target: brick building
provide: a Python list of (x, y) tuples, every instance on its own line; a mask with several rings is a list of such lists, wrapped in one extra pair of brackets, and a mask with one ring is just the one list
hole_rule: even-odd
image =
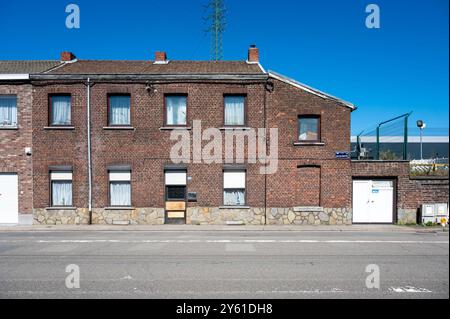
[[(2, 215), (0, 222), (17, 223), (20, 216), (31, 216), (33, 207), (32, 202), (32, 159), (31, 155), (32, 141), (32, 87), (29, 80), (29, 74), (43, 72), (58, 65), (60, 61), (0, 61), (0, 205), (0, 211)], [(16, 199), (11, 201), (6, 200), (6, 196)]]
[[(207, 224), (352, 224), (352, 182), (354, 178), (372, 178), (376, 171), (379, 177), (394, 177), (397, 184), (410, 177), (404, 175), (407, 163), (400, 164), (395, 173), (384, 173), (382, 166), (365, 168), (362, 164), (352, 162), (346, 154), (350, 151), (350, 118), (354, 105), (276, 73), (264, 70), (260, 64), (258, 48), (250, 47), (246, 61), (170, 61), (164, 52), (157, 52), (154, 61), (105, 61), (79, 60), (71, 53), (63, 53), (60, 60), (44, 70), (34, 70), (21, 86), (30, 95), (18, 112), (25, 112), (30, 118), (27, 128), (17, 130), (24, 136), (24, 141), (13, 144), (4, 139), (0, 143), (0, 170), (20, 171), (6, 167), (24, 166), (22, 186), (30, 188), (19, 212), (29, 213), (32, 206), (34, 224), (155, 224), (172, 223)], [(391, 222), (400, 222), (411, 219), (411, 211), (400, 211)], [(406, 199), (398, 202), (400, 208), (417, 209), (417, 203), (406, 204)], [(0, 86), (0, 94), (22, 94), (8, 91), (9, 82)], [(27, 157), (23, 149), (25, 144), (32, 145), (32, 155)], [(173, 160), (177, 142), (182, 144), (180, 156)], [(442, 200), (448, 199), (448, 184), (443, 186)], [(271, 174), (261, 174), (274, 163), (275, 171)], [(15, 152), (24, 159), (10, 159)], [(231, 151), (225, 147), (230, 135)], [(230, 153), (236, 158), (232, 161), (226, 160)], [(180, 143), (186, 138), (188, 145)], [(278, 129), (273, 136), (271, 129)], [(215, 138), (219, 145), (211, 143)]]

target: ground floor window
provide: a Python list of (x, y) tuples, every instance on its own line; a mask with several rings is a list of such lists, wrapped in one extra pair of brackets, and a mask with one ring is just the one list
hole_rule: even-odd
[(223, 187), (223, 204), (226, 206), (236, 206), (245, 205), (246, 178), (246, 172), (243, 170), (225, 170), (223, 177), (224, 182)]
[(186, 197), (186, 186), (179, 186), (169, 185), (167, 186), (166, 187), (166, 199), (167, 201), (180, 200), (184, 200)]
[(52, 171), (51, 174), (51, 205), (54, 206), (64, 206), (62, 207), (72, 206), (72, 172), (66, 171)]
[(110, 206), (131, 206), (131, 171), (109, 171), (109, 192)]

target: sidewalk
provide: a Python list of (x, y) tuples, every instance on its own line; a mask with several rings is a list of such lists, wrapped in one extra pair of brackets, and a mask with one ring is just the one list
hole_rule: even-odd
[[(246, 225), (231, 226), (223, 225), (125, 225), (51, 225), (8, 225), (0, 224), (0, 232), (44, 231), (160, 231), (201, 231), (205, 232), (210, 231), (274, 231), (313, 232), (391, 232), (414, 233), (419, 232), (426, 233), (443, 231), (442, 227), (401, 226), (395, 225), (320, 225), (316, 226), (298, 225), (260, 225), (262, 226)], [(448, 233), (448, 227), (444, 230)]]

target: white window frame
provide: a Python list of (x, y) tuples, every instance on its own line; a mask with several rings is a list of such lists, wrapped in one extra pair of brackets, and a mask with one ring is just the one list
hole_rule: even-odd
[(3, 98), (13, 98), (15, 101), (15, 114), (12, 116), (16, 118), (13, 118), (9, 119), (9, 123), (0, 122), (0, 128), (10, 128), (10, 127), (14, 128), (18, 126), (18, 110), (17, 95), (13, 94), (0, 94), (0, 100), (3, 96)]
[[(223, 171), (223, 206), (246, 206), (246, 191), (247, 185), (246, 181), (247, 173), (245, 169), (227, 169)], [(225, 193), (228, 191), (243, 191), (243, 203), (237, 203), (231, 204), (225, 203)]]
[[(53, 207), (72, 207), (73, 205), (73, 175), (72, 171), (51, 171), (50, 174), (50, 197), (51, 201), (50, 205)], [(53, 184), (58, 182), (70, 182), (71, 186), (71, 201), (69, 204), (65, 205), (55, 205), (54, 202), (54, 195), (53, 190), (54, 192)]]
[[(109, 205), (112, 207), (130, 207), (132, 202), (132, 197), (131, 176), (131, 171), (129, 170), (109, 170), (108, 173), (109, 180), (108, 185), (108, 195)], [(111, 187), (113, 183), (119, 183), (128, 184), (129, 186), (130, 191), (129, 196), (129, 204), (125, 205), (113, 205), (113, 203)]]

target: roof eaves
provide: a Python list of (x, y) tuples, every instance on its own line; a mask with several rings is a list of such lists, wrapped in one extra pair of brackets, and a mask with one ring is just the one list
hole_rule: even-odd
[(331, 99), (353, 110), (355, 110), (358, 108), (354, 104), (336, 97), (327, 93), (321, 91), (317, 89), (311, 87), (295, 80), (280, 74), (274, 71), (270, 70), (268, 71), (269, 77), (271, 77), (277, 79), (283, 82), (291, 85), (301, 89), (307, 92), (315, 95), (320, 97), (324, 99)]
[(10, 73), (8, 74), (0, 74), (0, 80), (28, 80), (29, 78), (29, 74), (23, 73)]
[(213, 80), (217, 81), (224, 80), (243, 80), (247, 81), (252, 80), (263, 81), (267, 80), (267, 74), (257, 73), (249, 73), (245, 74), (241, 73), (175, 73), (171, 74), (165, 73), (161, 74), (151, 73), (127, 74), (122, 73), (116, 74), (100, 74), (78, 73), (74, 74), (52, 73), (41, 73), (37, 74), (31, 74), (30, 78), (34, 80), (82, 80), (89, 77), (94, 80)]

